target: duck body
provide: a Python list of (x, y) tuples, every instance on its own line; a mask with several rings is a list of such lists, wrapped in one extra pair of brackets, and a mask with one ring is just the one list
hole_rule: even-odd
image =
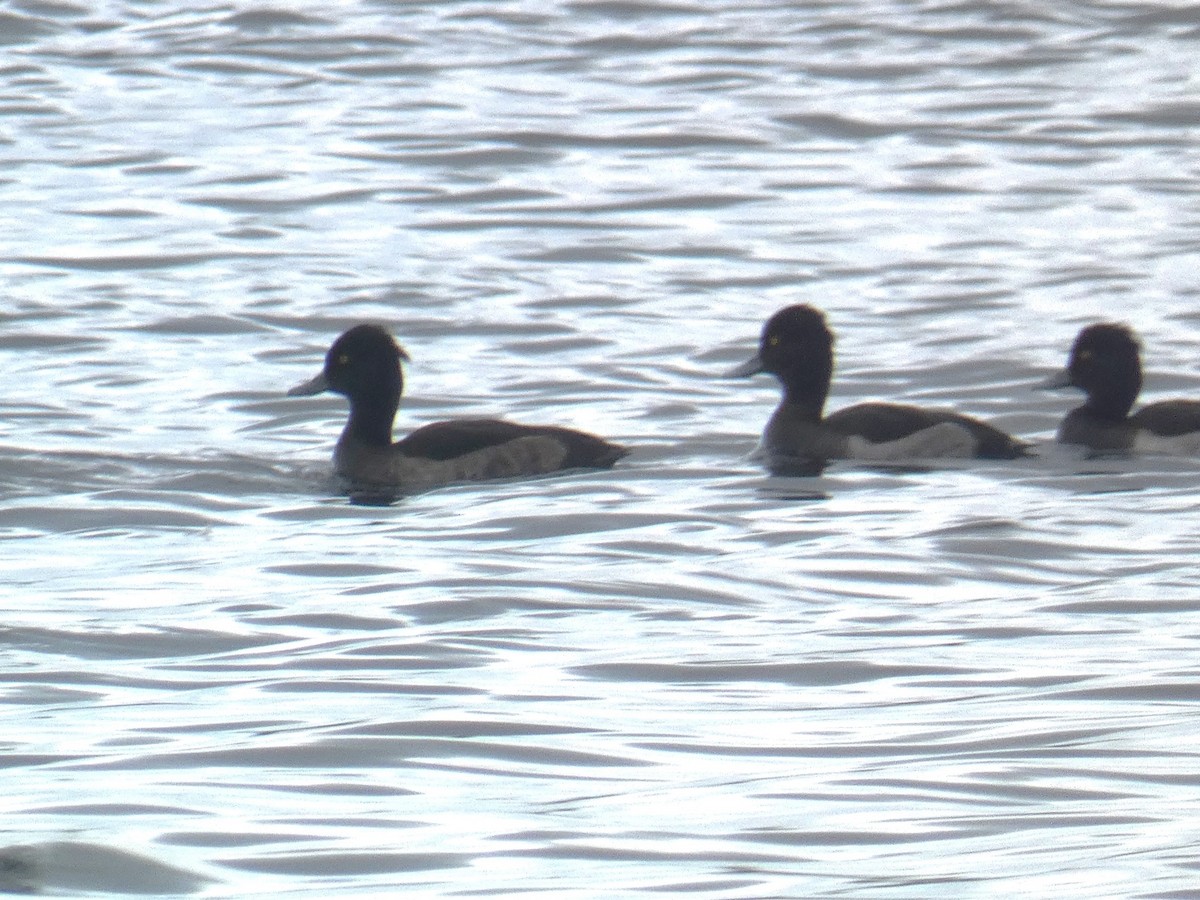
[(439, 460), (450, 460), (518, 440), (536, 438), (555, 442), (563, 449), (562, 468), (609, 467), (627, 452), (594, 435), (560, 426), (531, 426), (500, 419), (472, 418), (431, 423), (418, 429), (392, 445), (407, 456)]
[[(1011, 459), (1024, 455), (1024, 445), (1002, 431), (988, 424), (951, 410), (881, 402), (867, 402), (839, 410), (822, 419), (822, 426), (845, 438), (849, 450), (857, 446), (854, 439), (876, 445), (889, 445), (904, 441), (910, 442), (914, 448), (921, 446), (921, 442), (913, 440), (916, 435), (937, 427), (945, 437), (951, 434), (947, 426), (959, 429), (964, 436), (957, 445), (947, 438), (940, 442), (931, 441), (928, 445), (931, 451), (941, 444), (946, 447), (945, 452), (932, 452), (932, 456), (954, 456), (999, 459)], [(775, 439), (776, 443), (786, 446), (788, 442)]]
[(1095, 452), (1151, 452), (1185, 454), (1200, 454), (1200, 401), (1173, 400), (1149, 404), (1130, 416), (1119, 419), (1098, 415), (1084, 406), (1073, 410), (1064, 417), (1056, 436), (1060, 443), (1081, 445)]
[(761, 447), (769, 459), (852, 459), (887, 461), (940, 458), (975, 458), (1012, 459), (1026, 454), (1026, 445), (992, 425), (950, 410), (925, 408), (906, 404), (867, 402), (823, 416), (833, 370), (833, 336), (821, 312), (807, 305), (793, 305), (778, 312), (764, 325), (758, 354), (729, 374), (740, 377), (766, 371), (777, 376), (783, 387), (783, 399), (768, 422)]
[(1130, 422), (1141, 431), (1147, 431), (1161, 437), (1167, 438), (1200, 435), (1200, 401), (1178, 399), (1153, 403), (1143, 407), (1130, 417)]
[(1049, 388), (1074, 387), (1086, 392), (1085, 403), (1067, 414), (1059, 426), (1056, 439), (1061, 443), (1081, 445), (1095, 452), (1150, 452), (1192, 454), (1200, 453), (1200, 401), (1170, 400), (1149, 404), (1130, 414), (1142, 386), (1143, 377), (1140, 359), (1140, 344), (1130, 327), (1115, 323), (1098, 323), (1086, 327), (1079, 332), (1072, 347), (1066, 368), (1045, 383)]
[(334, 450), (334, 472), (354, 484), (391, 486), (406, 490), (423, 490), (449, 483), (542, 475), (570, 469), (610, 467), (629, 451), (591, 434), (557, 426), (535, 426), (488, 418), (450, 420), (423, 426), (399, 441), (392, 441), (392, 429), (403, 388), (402, 362), (409, 357), (385, 329), (374, 325), (358, 325), (341, 335), (328, 351), (322, 371), (316, 377), (288, 391), (291, 396), (306, 396), (328, 390), (345, 395), (351, 404), (348, 420)]

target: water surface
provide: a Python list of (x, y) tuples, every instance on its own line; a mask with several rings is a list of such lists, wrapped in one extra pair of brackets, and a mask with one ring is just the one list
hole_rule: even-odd
[[(51, 893), (389, 895), (399, 888), (446, 896), (1188, 896), (1195, 890), (1200, 803), (1196, 462), (1163, 458), (1086, 461), (1049, 443), (1073, 397), (1032, 392), (1086, 321), (1119, 317), (1144, 335), (1148, 398), (1197, 394), (1195, 64), (1200, 14), (1182, 3), (1000, 4), (585, 2), (101, 4), (26, 1), (0, 12), (0, 221), (6, 301), (0, 315), (0, 561), (10, 603), (0, 630), (5, 769), (0, 888)], [(456, 415), (501, 415), (590, 429), (634, 448), (615, 471), (439, 490), (380, 507), (351, 504), (328, 475), (344, 401), (285, 398), (343, 327), (365, 319), (389, 324), (412, 355), (401, 428)], [(765, 317), (793, 301), (822, 306), (840, 338), (832, 407), (872, 398), (943, 404), (986, 417), (1041, 446), (1037, 460), (894, 470), (835, 465), (817, 478), (769, 478), (749, 455), (777, 397), (771, 380), (725, 381), (719, 374), (749, 354)]]

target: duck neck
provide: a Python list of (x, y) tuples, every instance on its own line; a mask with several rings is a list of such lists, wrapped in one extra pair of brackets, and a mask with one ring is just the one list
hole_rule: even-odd
[(798, 418), (802, 421), (817, 424), (822, 420), (824, 397), (818, 402), (814, 402), (810, 399), (796, 399), (790, 393), (785, 393), (784, 402), (789, 409), (793, 410), (793, 416)]
[(1133, 376), (1126, 376), (1125, 380), (1106, 385), (1103, 390), (1097, 390), (1089, 393), (1083, 408), (1090, 414), (1102, 419), (1114, 421), (1122, 421), (1127, 418), (1140, 390), (1141, 384), (1140, 372)]
[(377, 399), (356, 398), (352, 400), (350, 413), (346, 428), (346, 434), (363, 444), (374, 447), (390, 447), (392, 443), (392, 429), (398, 406), (398, 397), (381, 400)]
[(816, 360), (808, 359), (805, 365), (779, 374), (784, 390), (784, 402), (798, 412), (804, 421), (817, 423), (821, 421), (830, 385), (832, 370), (832, 357), (823, 357)]
[(1081, 408), (1093, 417), (1109, 421), (1119, 422), (1126, 419), (1132, 406), (1132, 400), (1119, 402), (1109, 398), (1100, 401), (1090, 398)]

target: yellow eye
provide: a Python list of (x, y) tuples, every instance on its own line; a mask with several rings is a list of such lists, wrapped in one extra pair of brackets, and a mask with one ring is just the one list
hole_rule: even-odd
[(771, 335), (768, 339), (768, 345), (773, 347), (777, 346), (780, 342), (780, 338), (776, 335)]
[(337, 361), (338, 364), (344, 366), (350, 363), (350, 355), (343, 353), (338, 356)]
[(1082, 361), (1086, 361), (1090, 360), (1093, 356), (1093, 351), (1085, 349), (1078, 354), (1078, 359)]

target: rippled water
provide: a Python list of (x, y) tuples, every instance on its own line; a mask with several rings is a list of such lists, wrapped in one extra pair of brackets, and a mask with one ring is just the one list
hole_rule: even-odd
[[(1194, 461), (1159, 458), (1086, 462), (1048, 443), (1072, 398), (1029, 390), (1063, 359), (1079, 325), (1105, 316), (1129, 320), (1146, 339), (1147, 396), (1197, 395), (1197, 7), (1184, 4), (519, 2), (174, 5), (26, 0), (0, 10), (0, 219), (5, 300), (0, 317), (0, 560), (9, 604), (2, 626), (0, 888), (15, 891), (251, 895), (490, 894), (576, 896), (1194, 896), (1200, 828), (1200, 594)], [(384, 321), (413, 355), (401, 427), (466, 413), (584, 426), (634, 448), (614, 472), (446, 489), (380, 508), (349, 504), (329, 478), (329, 454), (344, 417), (343, 401), (284, 398), (346, 324)], [(916, 471), (831, 467), (821, 478), (768, 478), (748, 456), (777, 397), (774, 384), (718, 377), (751, 350), (765, 316), (791, 301), (821, 305), (840, 337), (833, 407), (872, 397), (940, 403), (985, 416), (1043, 446), (1039, 459)]]

